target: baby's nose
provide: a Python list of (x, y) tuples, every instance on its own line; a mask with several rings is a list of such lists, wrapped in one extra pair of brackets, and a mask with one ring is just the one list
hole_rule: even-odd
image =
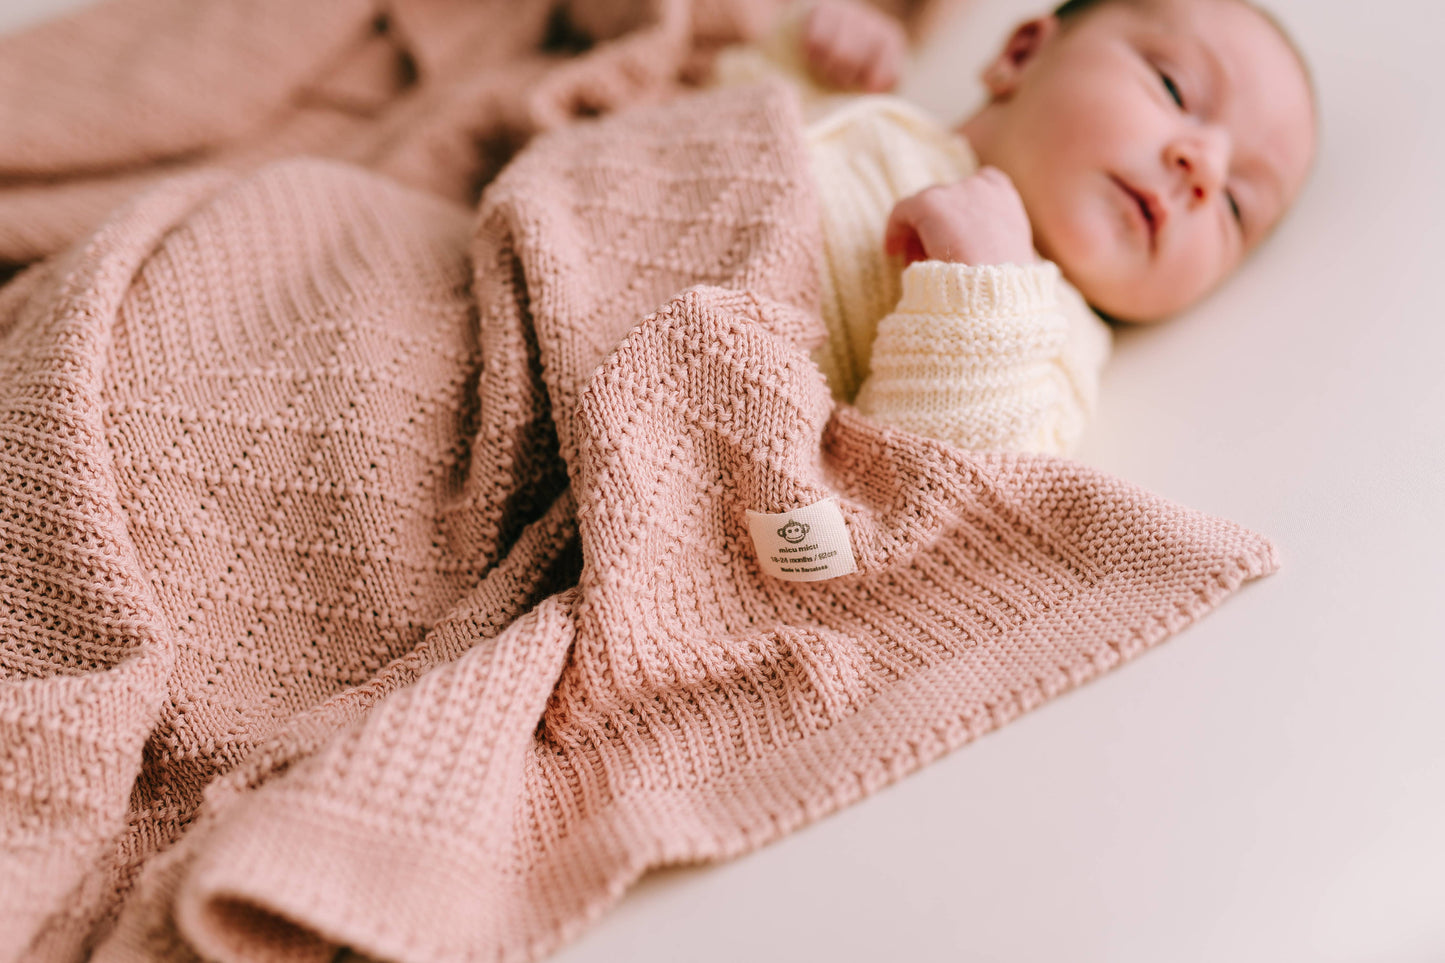
[(1227, 133), (1210, 129), (1200, 129), (1172, 141), (1166, 150), (1165, 161), (1195, 202), (1205, 200), (1222, 188), (1228, 170), (1229, 146)]

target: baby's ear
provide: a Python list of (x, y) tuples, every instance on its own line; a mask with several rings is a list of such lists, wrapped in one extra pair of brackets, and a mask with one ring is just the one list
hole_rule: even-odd
[(1026, 68), (1055, 34), (1059, 28), (1059, 19), (1052, 14), (1026, 21), (1015, 28), (996, 57), (984, 68), (982, 80), (992, 99), (1006, 98), (1016, 90)]

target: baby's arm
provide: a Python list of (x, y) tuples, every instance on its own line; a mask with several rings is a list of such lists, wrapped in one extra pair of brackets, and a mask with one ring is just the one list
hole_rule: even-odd
[(1055, 264), (1035, 258), (1027, 214), (1010, 180), (999, 171), (988, 168), (957, 183), (932, 187), (897, 203), (890, 218), (885, 243), (890, 253), (901, 254), (910, 262), (903, 275), (903, 294), (895, 310), (880, 322), (872, 348), (870, 371), (855, 401), (860, 410), (877, 419), (969, 449), (1065, 453), (1078, 439), (1088, 412), (1059, 361), (1070, 327), (1060, 307), (1060, 275)]

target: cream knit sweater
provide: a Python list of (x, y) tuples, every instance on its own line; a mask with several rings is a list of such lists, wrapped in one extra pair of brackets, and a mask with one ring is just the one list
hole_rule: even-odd
[(883, 251), (882, 240), (890, 210), (900, 200), (931, 185), (972, 175), (979, 165), (968, 143), (908, 102), (889, 95), (838, 95), (812, 84), (800, 59), (799, 29), (806, 6), (797, 3), (758, 46), (728, 49), (718, 60), (717, 82), (732, 85), (783, 75), (798, 85), (809, 121), (807, 137), (820, 203), (823, 239), (821, 310), (831, 337), (814, 355), (836, 395), (877, 419), (969, 449), (1064, 453), (1074, 449), (1095, 406), (1099, 373), (1110, 351), (1111, 332), (1051, 262), (975, 266), (937, 261), (916, 262), (905, 269)]

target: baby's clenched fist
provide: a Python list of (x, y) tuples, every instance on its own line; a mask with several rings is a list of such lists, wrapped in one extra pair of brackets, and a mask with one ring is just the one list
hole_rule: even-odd
[(809, 11), (803, 24), (802, 38), (803, 52), (809, 70), (817, 81), (840, 89), (879, 92), (891, 90), (898, 82), (907, 46), (906, 32), (900, 22), (882, 11), (854, 0), (819, 0)]
[(1025, 265), (1035, 261), (1031, 225), (1021, 198), (1009, 177), (997, 168), (985, 167), (973, 175), (957, 182), (931, 186), (896, 203), (889, 217), (884, 242), (887, 254), (903, 256), (907, 263), (926, 259), (976, 265), (1016, 264)]

